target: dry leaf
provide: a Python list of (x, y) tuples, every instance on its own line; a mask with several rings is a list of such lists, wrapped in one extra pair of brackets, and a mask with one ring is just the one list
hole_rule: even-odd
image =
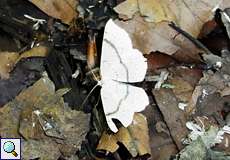
[(171, 89), (162, 89), (158, 90), (154, 90), (152, 91), (154, 95), (159, 108), (170, 131), (170, 133), (179, 150), (183, 148), (182, 142), (181, 140), (187, 136), (188, 131), (185, 125), (186, 123), (186, 118), (184, 113), (178, 107), (178, 103), (176, 98)]
[(49, 52), (49, 48), (45, 46), (39, 45), (41, 46), (34, 47), (27, 51), (23, 52), (17, 60), (17, 63), (20, 59), (24, 58), (33, 57), (45, 57), (47, 56)]
[[(229, 95), (230, 91), (229, 90), (229, 85), (228, 85), (230, 77), (228, 74), (224, 74), (225, 72), (220, 71), (219, 73), (219, 71), (214, 73), (210, 72), (204, 72), (204, 76), (200, 81), (199, 83), (203, 85), (202, 88), (204, 90), (206, 90), (207, 94), (213, 94), (214, 92), (218, 92), (222, 95), (220, 96), (225, 96)], [(228, 63), (224, 64), (227, 65), (228, 65)]]
[(26, 141), (22, 141), (22, 151), (23, 155), (22, 155), (24, 159), (42, 159), (53, 160), (57, 160), (61, 155), (61, 154), (58, 147), (56, 147), (57, 145), (54, 141), (47, 139), (49, 140), (40, 141), (34, 140)]
[(167, 22), (163, 22), (155, 24), (151, 23), (145, 22), (143, 18), (138, 15), (136, 15), (132, 20), (124, 22), (120, 21), (115, 21), (117, 24), (128, 32), (132, 40), (135, 49), (136, 48), (143, 52), (141, 53), (147, 54), (158, 51), (162, 53), (167, 53), (165, 54), (172, 55), (179, 60), (186, 62), (186, 61), (190, 62), (195, 61), (200, 61), (200, 58), (199, 53), (202, 53), (203, 51), (197, 48), (192, 42), (182, 35), (170, 27), (169, 27)]
[[(173, 90), (175, 94), (178, 98), (181, 97), (182, 99), (180, 100), (184, 101), (187, 101), (190, 99), (190, 97), (188, 97), (187, 96), (189, 95), (191, 96), (192, 93), (195, 87), (201, 78), (202, 76), (202, 70), (198, 69), (194, 69), (182, 67), (177, 67), (175, 68), (171, 68), (170, 70), (172, 75), (169, 81), (171, 83), (175, 86), (173, 89)], [(186, 96), (188, 98), (187, 99), (187, 100), (186, 99)], [(183, 100), (183, 96), (184, 98), (184, 100)]]
[(35, 57), (43, 57), (47, 56), (49, 52), (49, 48), (44, 46), (37, 46), (39, 47), (35, 47), (30, 50), (25, 52), (20, 55), (18, 53), (14, 52), (0, 52), (0, 77), (3, 79), (7, 79), (9, 78), (9, 74), (12, 70), (17, 62), (19, 62), (22, 58)]
[(41, 0), (28, 0), (31, 2), (39, 8), (44, 12), (50, 16), (61, 20), (63, 23), (70, 24), (70, 23), (77, 15), (77, 11), (76, 13), (75, 8), (77, 4), (77, 0), (45, 0), (47, 1)]
[[(72, 110), (67, 106), (64, 103), (62, 96), (66, 91), (66, 89), (59, 90), (55, 92), (54, 84), (48, 78), (44, 77), (39, 80), (35, 84), (19, 94), (14, 100), (10, 102), (0, 109), (0, 137), (21, 137), (21, 134), (25, 140), (25, 141), (29, 146), (34, 145), (35, 149), (36, 144), (40, 144), (40, 149), (33, 152), (33, 150), (28, 148), (24, 150), (27, 153), (22, 153), (23, 156), (28, 157), (34, 157), (35, 155), (39, 156), (42, 155), (41, 159), (48, 157), (50, 156), (43, 154), (48, 147), (53, 148), (58, 148), (58, 150), (51, 150), (46, 154), (60, 155), (60, 153), (65, 156), (68, 156), (75, 153), (80, 146), (82, 141), (85, 137), (89, 129), (89, 125), (90, 115), (76, 110)], [(46, 141), (50, 141), (49, 146), (44, 145)], [(51, 153), (51, 151), (56, 152), (58, 153)]]
[(147, 74), (150, 73), (153, 75), (155, 75), (159, 69), (166, 68), (170, 66), (176, 65), (177, 63), (177, 61), (170, 56), (166, 54), (155, 52), (157, 53), (153, 52), (145, 56), (147, 58), (148, 66)]
[(135, 113), (133, 121), (131, 125), (126, 128), (122, 127), (118, 129), (120, 130), (115, 134), (111, 135), (104, 132), (101, 138), (97, 147), (97, 150), (105, 150), (113, 153), (114, 152), (119, 148), (119, 146), (116, 142), (121, 142), (127, 149), (134, 158), (138, 155), (152, 154), (151, 153), (151, 151), (149, 142), (148, 127), (146, 117), (139, 113)]
[(174, 93), (179, 100), (184, 102), (188, 102), (191, 97), (193, 91), (193, 87), (186, 81), (181, 78), (177, 77), (175, 77), (171, 80), (170, 81), (175, 87), (172, 89)]
[[(207, 37), (207, 35), (211, 33), (218, 25), (216, 21), (214, 19), (209, 21), (208, 21), (203, 25), (199, 35), (198, 38), (200, 39), (206, 37)], [(206, 46), (206, 47), (210, 48), (207, 46)]]
[(222, 9), (230, 7), (230, 2), (227, 0), (192, 0), (147, 0), (128, 0), (115, 7), (115, 11), (124, 17), (132, 17), (134, 13), (139, 11), (140, 14), (144, 17), (146, 21), (156, 23), (164, 21), (171, 21), (175, 22), (178, 26), (189, 33), (195, 37), (197, 37), (204, 23), (213, 18), (215, 9), (219, 8)]
[(221, 96), (226, 96), (230, 95), (230, 87), (228, 87), (224, 88), (220, 93), (221, 93)]
[(151, 137), (152, 140), (150, 141), (152, 148), (152, 160), (169, 160), (171, 156), (176, 154), (178, 151), (177, 146), (176, 146), (171, 138), (172, 137), (167, 137), (163, 134), (156, 134)]
[[(181, 103), (182, 102), (186, 102), (177, 104), (179, 105), (178, 108), (181, 104), (184, 108), (186, 105), (186, 113), (190, 113), (189, 110), (193, 108), (196, 103), (198, 97), (195, 96), (199, 96), (194, 93), (194, 89), (195, 89), (198, 83), (202, 76), (202, 70), (198, 69), (194, 69), (182, 67), (178, 67), (174, 68), (171, 68), (170, 70), (172, 75), (169, 79), (169, 83), (171, 84), (172, 83), (175, 87), (172, 89), (175, 95)], [(190, 109), (187, 109), (188, 108)]]
[(138, 2), (139, 10), (141, 14), (141, 15), (145, 17), (146, 21), (150, 22), (154, 22), (157, 23), (163, 21), (176, 21), (176, 16), (174, 12), (171, 7), (175, 5), (174, 3), (169, 1), (170, 0), (137, 0)]
[(17, 59), (18, 59), (19, 55), (18, 53), (12, 52), (0, 52), (0, 75), (1, 79), (8, 79), (9, 77), (9, 73), (13, 68), (15, 64)]
[(129, 19), (131, 19), (135, 13), (139, 10), (138, 8), (138, 4), (137, 0), (127, 0), (125, 1), (114, 8), (114, 9), (118, 14), (119, 12), (119, 17), (126, 20)]
[(177, 147), (174, 143), (169, 132), (169, 130), (164, 121), (163, 123), (162, 115), (157, 107), (153, 104), (146, 107), (146, 109), (141, 113), (144, 114), (146, 116), (148, 124), (149, 130), (149, 135), (150, 139), (149, 141), (151, 149), (151, 159), (155, 160), (156, 159), (163, 160), (170, 159), (170, 157), (178, 152)]
[(203, 86), (204, 88), (202, 90), (202, 94), (199, 98), (199, 100), (197, 104), (196, 105), (197, 109), (199, 114), (205, 116), (215, 115), (215, 117), (217, 116), (219, 118), (223, 116), (219, 113), (221, 113), (226, 105), (230, 103), (230, 96), (227, 96), (221, 97), (220, 94), (215, 92), (214, 94), (205, 94), (208, 92), (207, 89), (208, 86)]

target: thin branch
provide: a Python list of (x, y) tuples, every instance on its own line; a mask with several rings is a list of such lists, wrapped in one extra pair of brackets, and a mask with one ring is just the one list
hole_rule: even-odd
[(196, 39), (191, 35), (177, 26), (176, 25), (174, 22), (170, 22), (172, 23), (169, 23), (169, 26), (175, 30), (179, 33), (186, 37), (188, 39), (192, 42), (199, 48), (206, 52), (208, 54), (213, 54), (209, 49), (198, 40)]

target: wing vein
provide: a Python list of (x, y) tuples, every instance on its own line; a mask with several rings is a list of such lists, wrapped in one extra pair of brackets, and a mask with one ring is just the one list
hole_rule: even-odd
[[(117, 56), (118, 57), (120, 62), (125, 69), (126, 71), (126, 79), (128, 83), (129, 81), (129, 75), (127, 65), (126, 67), (125, 63), (123, 63), (121, 56), (120, 56), (118, 51), (116, 47), (115, 47), (113, 43), (111, 43), (108, 39), (104, 39), (104, 41), (110, 45), (115, 51)], [(128, 85), (126, 85), (126, 93), (124, 97), (125, 98), (123, 98), (119, 101), (118, 105), (115, 110), (106, 114), (106, 116), (112, 115), (113, 114), (119, 111), (121, 105), (123, 101), (126, 101), (124, 100), (128, 97), (129, 91)], [(120, 81), (119, 83), (121, 83)]]

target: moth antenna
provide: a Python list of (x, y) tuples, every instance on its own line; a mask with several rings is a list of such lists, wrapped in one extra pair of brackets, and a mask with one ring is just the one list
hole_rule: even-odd
[(96, 88), (98, 85), (99, 87), (99, 83), (95, 85), (91, 90), (84, 100), (81, 106), (82, 106), (82, 109), (88, 99), (89, 97)]

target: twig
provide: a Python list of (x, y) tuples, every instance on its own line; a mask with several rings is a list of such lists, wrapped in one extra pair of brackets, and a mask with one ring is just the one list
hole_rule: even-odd
[(203, 50), (208, 54), (213, 54), (211, 51), (198, 40), (196, 39), (191, 35), (177, 26), (176, 25), (174, 22), (170, 22), (172, 23), (169, 23), (169, 26), (184, 36), (192, 42), (199, 48)]

